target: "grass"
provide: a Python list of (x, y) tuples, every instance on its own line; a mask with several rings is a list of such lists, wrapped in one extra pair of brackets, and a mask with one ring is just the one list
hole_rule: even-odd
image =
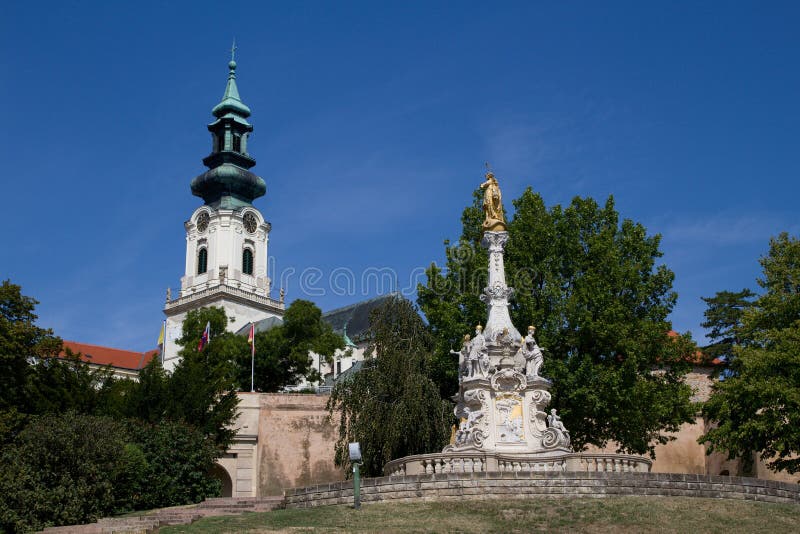
[(742, 501), (669, 497), (613, 497), (608, 498), (454, 501), (402, 503), (366, 503), (358, 512), (347, 506), (330, 506), (307, 509), (277, 510), (272, 512), (205, 518), (190, 525), (161, 528), (159, 534), (197, 533), (336, 532), (453, 532), (476, 533), (493, 532), (504, 533), (544, 531), (549, 532), (652, 533), (731, 533), (742, 532), (797, 533), (800, 529), (800, 506)]

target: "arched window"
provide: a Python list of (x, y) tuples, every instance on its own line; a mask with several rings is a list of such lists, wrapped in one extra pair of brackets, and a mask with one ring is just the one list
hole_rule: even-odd
[(197, 274), (202, 274), (206, 273), (207, 269), (207, 250), (205, 247), (200, 249), (198, 253), (197, 270)]
[(245, 248), (243, 252), (242, 259), (242, 270), (244, 274), (253, 275), (253, 253), (251, 249)]

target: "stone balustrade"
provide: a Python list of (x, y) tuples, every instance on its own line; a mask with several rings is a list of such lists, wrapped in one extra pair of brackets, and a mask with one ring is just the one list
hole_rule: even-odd
[(438, 453), (410, 456), (388, 462), (383, 472), (388, 477), (424, 474), (494, 472), (534, 472), (538, 473), (559, 472), (649, 472), (651, 464), (649, 459), (639, 456), (615, 454), (580, 453), (532, 454), (508, 454), (493, 452), (460, 452), (451, 451), (444, 453)]

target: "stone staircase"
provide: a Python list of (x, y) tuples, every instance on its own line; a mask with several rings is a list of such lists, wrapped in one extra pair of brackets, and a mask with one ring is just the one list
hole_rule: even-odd
[(247, 512), (264, 512), (284, 507), (284, 497), (280, 496), (275, 497), (215, 498), (208, 499), (198, 504), (193, 505), (165, 508), (143, 513), (137, 516), (103, 518), (94, 523), (88, 524), (45, 528), (42, 532), (49, 534), (148, 534), (157, 532), (160, 527), (170, 525), (182, 525), (189, 524), (203, 517), (240, 514)]

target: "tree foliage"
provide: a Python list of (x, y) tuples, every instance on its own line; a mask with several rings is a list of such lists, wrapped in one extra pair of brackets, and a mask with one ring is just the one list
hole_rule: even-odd
[(161, 422), (153, 426), (137, 420), (120, 420), (68, 411), (64, 413), (53, 413), (34, 417), (13, 445), (5, 449), (1, 459), (3, 468), (0, 472), (0, 531), (27, 532), (50, 526), (86, 523), (103, 516), (135, 510), (198, 502), (207, 496), (219, 495), (219, 482), (207, 475), (218, 453), (212, 441), (199, 432), (179, 423)]
[(113, 379), (110, 369), (93, 367), (68, 350), (59, 357), (62, 342), (49, 331), (35, 326), (34, 300), (21, 294), (20, 287), (5, 281), (0, 291), (0, 428), (0, 531), (31, 531), (45, 526), (85, 522), (97, 517), (130, 510), (191, 503), (219, 494), (220, 484), (209, 475), (211, 467), (233, 438), (231, 426), (236, 414), (235, 358), (248, 343), (233, 334), (215, 335), (201, 353), (196, 344), (207, 321), (218, 332), (223, 332), (227, 320), (222, 309), (204, 309), (189, 313), (183, 334), (183, 360), (169, 376), (155, 359), (141, 372), (139, 381)]
[[(296, 385), (303, 377), (314, 382), (318, 377), (318, 371), (311, 367), (310, 352), (316, 352), (323, 359), (331, 360), (336, 350), (345, 348), (343, 338), (334, 332), (331, 326), (323, 321), (321, 309), (308, 300), (295, 300), (287, 308), (281, 325), (256, 334), (255, 373), (254, 387), (256, 391), (269, 392), (278, 391), (287, 386)], [(242, 389), (250, 390), (251, 366), (249, 346), (239, 357), (239, 383)]]
[(111, 389), (114, 381), (109, 367), (93, 368), (67, 347), (64, 356), (58, 358), (53, 355), (40, 359), (30, 366), (27, 387), (27, 397), (24, 407), (27, 414), (41, 414), (74, 411), (85, 414), (96, 414), (104, 411), (105, 404), (110, 401)]
[[(227, 319), (223, 308), (209, 307), (189, 311), (183, 325), (182, 338), (177, 342), (183, 346), (179, 353), (181, 360), (167, 380), (166, 392), (167, 400), (163, 406), (166, 419), (187, 422), (213, 438), (222, 451), (230, 445), (236, 432), (230, 425), (236, 417), (238, 403), (235, 359), (247, 348), (246, 339), (243, 346), (241, 337), (226, 331)], [(211, 340), (202, 350), (198, 351), (198, 343), (208, 322), (211, 326)]]
[(0, 444), (12, 438), (24, 424), (25, 405), (28, 399), (27, 390), (32, 359), (50, 356), (59, 352), (61, 348), (61, 340), (55, 336), (51, 330), (36, 326), (37, 317), (34, 312), (37, 301), (33, 298), (22, 295), (20, 287), (5, 279), (0, 286)]
[(117, 509), (128, 500), (131, 479), (135, 478), (144, 458), (135, 447), (129, 449), (124, 425), (111, 419), (68, 412), (64, 414), (48, 414), (34, 419), (20, 435), (15, 445), (5, 450), (2, 457), (3, 468), (0, 477), (0, 525), (8, 531), (32, 531), (47, 526), (90, 522)]
[(709, 453), (715, 451), (727, 452), (730, 458), (748, 455), (750, 451), (759, 451), (770, 469), (787, 471), (793, 473), (800, 471), (800, 240), (783, 233), (770, 241), (769, 254), (760, 260), (764, 276), (757, 281), (763, 292), (744, 313), (738, 336), (739, 344), (733, 347), (735, 357), (731, 363), (729, 376), (715, 385), (710, 398), (703, 407), (703, 414), (716, 425), (698, 440), (707, 443)]
[[(514, 202), (515, 212), (508, 225), (510, 238), (506, 248), (505, 263), (508, 284), (517, 290), (511, 304), (511, 318), (518, 328), (536, 325), (539, 344), (547, 349), (543, 373), (553, 380), (553, 406), (558, 409), (577, 449), (591, 443), (601, 447), (614, 440), (623, 452), (653, 453), (654, 445), (669, 440), (665, 432), (677, 431), (681, 423), (694, 419), (689, 389), (681, 380), (688, 368), (682, 355), (691, 353), (693, 345), (687, 336), (670, 340), (668, 316), (678, 297), (672, 289), (673, 272), (655, 262), (661, 257), (659, 235), (649, 236), (642, 225), (619, 217), (611, 196), (602, 207), (592, 199), (575, 197), (569, 206), (546, 208), (542, 198), (529, 188)], [(486, 306), (478, 299), (487, 282), (487, 251), (480, 246), (482, 214), (480, 190), (475, 191), (472, 204), (462, 214), (462, 234), (457, 244), (445, 242), (446, 268), (430, 265), (427, 283), (418, 287), (418, 301), (436, 337), (435, 376), (443, 395), (449, 396), (457, 390), (457, 362), (448, 350), (459, 348), (462, 337), (486, 320)]]
[(335, 461), (338, 466), (349, 466), (347, 443), (360, 442), (363, 459), (363, 471), (366, 476), (380, 476), (386, 462), (403, 456), (438, 451), (447, 441), (451, 406), (440, 398), (437, 387), (430, 377), (430, 360), (434, 342), (425, 325), (410, 302), (403, 299), (392, 299), (371, 312), (367, 354), (377, 354), (375, 358), (366, 360), (361, 371), (335, 385), (328, 403), (330, 414), (340, 414), (338, 439), (335, 448)]
[(707, 337), (714, 342), (702, 350), (709, 360), (719, 358), (727, 363), (731, 362), (733, 358), (733, 346), (740, 344), (739, 335), (742, 325), (742, 321), (745, 311), (752, 306), (752, 299), (757, 295), (752, 291), (746, 288), (738, 292), (722, 291), (716, 293), (714, 297), (701, 297), (708, 307), (704, 313), (705, 320), (700, 326), (710, 330)]

